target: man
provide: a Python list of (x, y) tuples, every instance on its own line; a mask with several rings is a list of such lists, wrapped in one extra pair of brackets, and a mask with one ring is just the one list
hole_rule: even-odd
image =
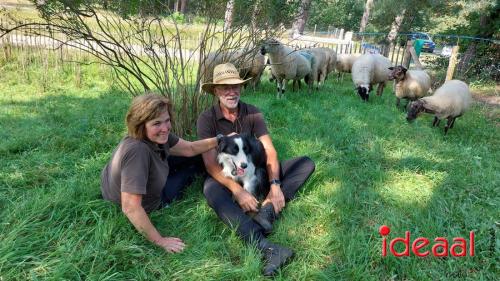
[[(221, 167), (217, 162), (217, 152), (214, 148), (202, 154), (207, 171), (209, 175), (204, 184), (204, 194), (209, 204), (227, 225), (236, 227), (238, 235), (248, 243), (255, 243), (257, 247), (263, 254), (265, 258), (264, 275), (271, 276), (293, 255), (293, 251), (285, 247), (271, 243), (265, 237), (272, 229), (272, 224), (287, 202), (292, 199), (297, 191), (315, 169), (314, 163), (307, 157), (301, 157), (279, 163), (277, 154), (270, 137), (261, 112), (255, 107), (240, 101), (240, 94), (241, 86), (248, 80), (242, 80), (237, 69), (230, 63), (217, 65), (214, 69), (213, 83), (206, 83), (201, 86), (203, 90), (215, 95), (219, 102), (200, 115), (197, 122), (197, 132), (200, 139), (217, 136), (219, 134), (227, 135), (231, 133), (247, 133), (256, 137), (262, 142), (267, 156), (267, 170), (269, 177), (270, 190), (259, 211), (258, 202), (254, 196), (242, 188), (240, 184), (229, 178), (223, 176)], [(253, 220), (246, 212), (258, 212)]]

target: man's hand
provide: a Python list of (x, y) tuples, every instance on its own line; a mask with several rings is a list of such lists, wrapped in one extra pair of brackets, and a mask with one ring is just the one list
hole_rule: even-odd
[(271, 185), (269, 194), (267, 195), (266, 199), (263, 203), (264, 206), (267, 202), (271, 202), (273, 205), (275, 213), (278, 214), (282, 210), (285, 205), (285, 199), (282, 191), (280, 185), (274, 184), (272, 185)]
[(177, 253), (182, 252), (185, 246), (185, 245), (181, 239), (174, 237), (161, 237), (161, 238), (153, 242), (157, 245), (161, 247), (165, 250), (170, 253)]
[(254, 196), (242, 188), (241, 191), (237, 192), (238, 193), (233, 194), (236, 200), (242, 209), (246, 212), (253, 211), (253, 212), (257, 212), (258, 202)]

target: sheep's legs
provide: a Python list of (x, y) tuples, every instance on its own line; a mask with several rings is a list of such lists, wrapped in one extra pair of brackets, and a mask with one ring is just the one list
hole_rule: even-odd
[(397, 98), (396, 103), (396, 107), (399, 108), (400, 104), (400, 98)]
[(446, 126), (445, 127), (445, 136), (447, 133), (448, 129), (453, 128), (453, 127), (456, 117), (448, 117), (448, 121)]
[(281, 93), (281, 89), (283, 81), (282, 79), (278, 79), (276, 80), (277, 92), (277, 96), (276, 96), (279, 100)]
[(440, 121), (440, 119), (436, 116), (434, 116), (434, 119), (432, 125), (434, 127), (439, 125)]
[(377, 88), (377, 95), (380, 96), (382, 95), (385, 85), (385, 82), (382, 82), (381, 84), (380, 82)]
[(453, 128), (455, 121), (456, 117), (448, 117), (448, 121), (446, 126), (445, 127), (445, 136), (447, 133), (448, 129)]
[(277, 84), (277, 97), (278, 99), (282, 97), (284, 95), (286, 83), (286, 79), (278, 79)]
[(454, 127), (454, 123), (455, 123), (456, 118), (457, 117), (453, 118), (451, 123), (450, 128), (453, 128)]

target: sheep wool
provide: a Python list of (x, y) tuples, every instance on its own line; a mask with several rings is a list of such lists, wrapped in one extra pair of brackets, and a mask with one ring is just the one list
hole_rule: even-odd
[(346, 72), (350, 74), (352, 66), (355, 60), (361, 56), (360, 54), (342, 54), (337, 56), (336, 64), (335, 65), (335, 69), (340, 73)]
[(395, 96), (399, 99), (403, 99), (415, 100), (419, 98), (423, 97), (427, 94), (430, 89), (431, 85), (431, 80), (429, 75), (425, 71), (421, 70), (410, 70), (406, 72), (404, 79), (399, 81), (395, 81), (394, 90), (395, 88)]
[(446, 82), (439, 88), (435, 91), (434, 95), (421, 98), (425, 105), (425, 108), (434, 112), (435, 116), (439, 119), (454, 118), (461, 116), (470, 106), (472, 102), (472, 96), (468, 86), (465, 82), (458, 80), (451, 80)]
[(373, 84), (379, 84), (377, 91), (377, 95), (381, 95), (386, 82), (389, 78), (390, 72), (389, 67), (392, 65), (389, 59), (379, 54), (366, 54), (356, 59), (352, 67), (352, 80), (361, 98), (366, 101), (368, 100), (368, 95), (372, 88)]

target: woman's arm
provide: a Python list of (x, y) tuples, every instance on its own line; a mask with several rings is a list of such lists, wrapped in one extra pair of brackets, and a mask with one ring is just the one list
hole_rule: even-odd
[(205, 152), (217, 146), (217, 138), (209, 138), (192, 142), (181, 139), (180, 138), (177, 144), (170, 148), (170, 154), (176, 156), (180, 156), (191, 157)]
[(145, 236), (148, 240), (172, 253), (176, 253), (180, 252), (184, 249), (185, 245), (181, 239), (173, 237), (162, 237), (161, 235), (153, 225), (141, 204), (142, 200), (142, 195), (125, 192), (121, 192), (121, 204), (123, 212), (138, 231)]

